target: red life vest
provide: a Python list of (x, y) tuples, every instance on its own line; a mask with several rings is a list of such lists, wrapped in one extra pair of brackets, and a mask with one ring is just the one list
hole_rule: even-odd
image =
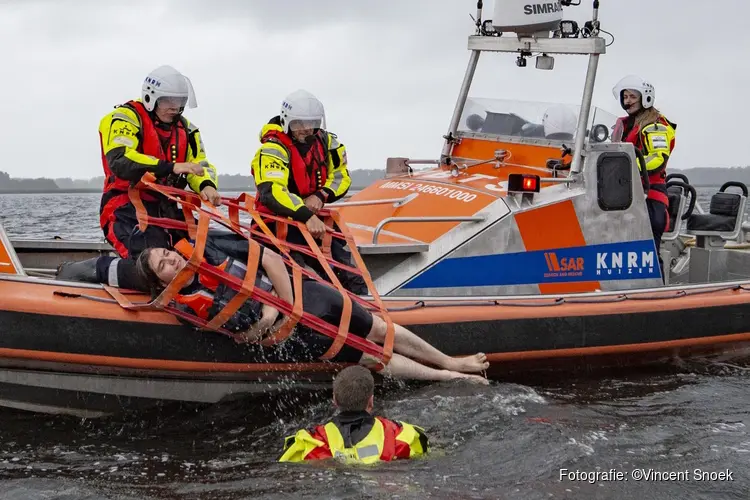
[[(270, 130), (261, 139), (261, 144), (269, 141), (275, 142), (284, 146), (290, 158), (291, 181), (288, 187), (290, 192), (304, 198), (309, 196), (316, 192), (325, 184), (327, 177), (328, 154), (327, 139), (324, 132), (320, 131), (315, 135), (315, 140), (303, 158), (289, 135), (277, 130)], [(260, 203), (256, 196), (255, 209), (260, 212), (273, 213), (269, 209)]]
[[(666, 159), (664, 164), (657, 169), (648, 174), (650, 188), (647, 194), (647, 199), (651, 199), (662, 203), (668, 208), (669, 202), (666, 189)], [(621, 138), (622, 142), (627, 142), (633, 144), (635, 148), (641, 150), (645, 157), (648, 153), (643, 150), (643, 142), (640, 127), (634, 124), (632, 128), (628, 132), (627, 136)], [(625, 129), (628, 117), (619, 117), (615, 125), (613, 135), (617, 134), (618, 128), (621, 134)], [(664, 125), (672, 126), (663, 116), (659, 116), (658, 122)], [(670, 150), (674, 148), (674, 140), (670, 146)]]
[[(156, 127), (151, 116), (142, 103), (135, 101), (129, 101), (122, 106), (133, 110), (139, 115), (140, 129), (137, 138), (139, 142), (136, 151), (165, 161), (176, 162), (186, 162), (189, 143), (189, 136), (184, 119), (180, 118), (167, 131)], [(109, 167), (103, 148), (103, 142), (100, 132), (100, 142), (103, 168), (105, 177), (103, 191), (104, 197), (100, 214), (100, 224), (103, 229), (109, 222), (115, 210), (130, 203), (127, 193), (130, 181), (117, 177)], [(148, 193), (142, 193), (142, 198), (148, 202), (156, 199)], [(161, 179), (157, 182), (166, 183), (166, 179)]]
[[(209, 312), (214, 304), (215, 297), (214, 295), (219, 285), (219, 281), (211, 277), (198, 274), (198, 277), (201, 287), (192, 293), (175, 295), (174, 300), (178, 303), (188, 306), (198, 317), (205, 320), (209, 320)], [(183, 239), (175, 243), (175, 249), (188, 259), (192, 250), (192, 246), (187, 240)], [(230, 259), (228, 259), (216, 267), (225, 272)], [(205, 258), (201, 260), (205, 261)]]
[[(212, 277), (198, 273), (199, 285), (192, 293), (182, 293), (175, 295), (174, 301), (189, 308), (193, 314), (204, 320), (209, 321), (235, 296), (236, 292)], [(260, 319), (262, 304), (255, 300), (249, 299), (222, 325), (225, 329), (236, 332), (246, 330)], [(223, 262), (216, 266), (220, 270), (240, 279), (244, 279), (247, 270), (244, 264), (228, 256)], [(262, 270), (257, 269), (255, 287), (268, 292), (272, 291), (273, 285)], [(193, 246), (187, 239), (182, 239), (175, 244), (175, 250), (188, 259), (193, 251)], [(206, 261), (205, 257), (201, 260)]]
[[(410, 457), (410, 449), (409, 444), (395, 439), (401, 431), (401, 426), (395, 422), (382, 417), (374, 417), (381, 422), (383, 426), (383, 444), (380, 456), (380, 461), (391, 461), (397, 459), (405, 459)], [(304, 460), (311, 460), (331, 458), (333, 456), (329, 444), (325, 425), (318, 425), (313, 430), (312, 437), (323, 442), (324, 444), (315, 448), (305, 455)]]

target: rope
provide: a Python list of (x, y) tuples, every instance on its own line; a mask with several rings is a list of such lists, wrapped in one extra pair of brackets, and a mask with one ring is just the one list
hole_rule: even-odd
[[(427, 303), (421, 300), (410, 305), (388, 308), (389, 312), (400, 312), (426, 308), (461, 307), (485, 307), (490, 306), (513, 307), (552, 307), (567, 304), (604, 304), (631, 301), (668, 300), (698, 295), (710, 294), (729, 290), (734, 291), (750, 291), (750, 289), (742, 285), (728, 285), (714, 288), (695, 290), (678, 290), (669, 295), (647, 296), (622, 294), (609, 297), (595, 298), (566, 298), (562, 297), (550, 298), (542, 296), (538, 298), (530, 298), (528, 302), (513, 302), (497, 299), (482, 301), (464, 301), (448, 303)], [(540, 302), (543, 300), (550, 300), (553, 302)]]

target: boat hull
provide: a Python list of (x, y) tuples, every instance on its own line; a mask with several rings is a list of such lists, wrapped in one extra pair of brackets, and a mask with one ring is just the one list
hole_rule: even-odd
[[(326, 389), (340, 365), (304, 359), (304, 354), (282, 344), (275, 349), (236, 344), (231, 338), (212, 332), (199, 332), (178, 322), (171, 314), (155, 311), (126, 311), (109, 301), (105, 290), (29, 278), (0, 280), (0, 373), (0, 405), (28, 410), (96, 417), (128, 409), (139, 409), (164, 401), (214, 403), (254, 394), (299, 388)], [(682, 359), (711, 356), (745, 357), (750, 349), (750, 294), (739, 285), (712, 286), (679, 293), (674, 290), (624, 295), (606, 294), (576, 294), (558, 297), (533, 297), (484, 300), (409, 300), (387, 301), (393, 319), (453, 357), (485, 351), (493, 364), (487, 375), (498, 380), (526, 380), (538, 376), (576, 374), (649, 365), (670, 365)], [(302, 358), (302, 363), (290, 363), (290, 357)], [(132, 301), (145, 300), (144, 296), (133, 296)]]

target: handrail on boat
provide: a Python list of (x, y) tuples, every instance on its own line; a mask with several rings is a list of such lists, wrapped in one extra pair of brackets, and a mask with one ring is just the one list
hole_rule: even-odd
[(407, 164), (407, 165), (416, 164), (434, 164), (439, 165), (442, 163), (441, 160), (437, 159), (408, 159), (408, 158), (403, 162)]
[(400, 217), (396, 216), (383, 219), (374, 229), (372, 243), (376, 245), (380, 233), (384, 227), (386, 225), (393, 222), (470, 222), (480, 222), (486, 220), (486, 216), (430, 216), (408, 217)]
[(368, 206), (373, 205), (388, 204), (392, 203), (394, 208), (400, 207), (411, 201), (417, 197), (419, 193), (412, 193), (408, 195), (400, 198), (393, 198), (373, 200), (352, 201), (346, 202), (337, 202), (326, 206), (329, 208), (333, 208), (357, 206)]

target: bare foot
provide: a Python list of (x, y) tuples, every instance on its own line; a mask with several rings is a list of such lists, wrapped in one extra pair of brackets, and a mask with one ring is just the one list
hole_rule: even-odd
[(468, 373), (480, 372), (486, 370), (489, 366), (486, 355), (483, 353), (477, 353), (477, 354), (465, 357), (455, 358), (451, 358), (451, 362), (446, 368), (453, 371)]
[(489, 380), (481, 376), (455, 372), (451, 372), (453, 375), (450, 380), (464, 380), (468, 382), (484, 385), (489, 385)]

